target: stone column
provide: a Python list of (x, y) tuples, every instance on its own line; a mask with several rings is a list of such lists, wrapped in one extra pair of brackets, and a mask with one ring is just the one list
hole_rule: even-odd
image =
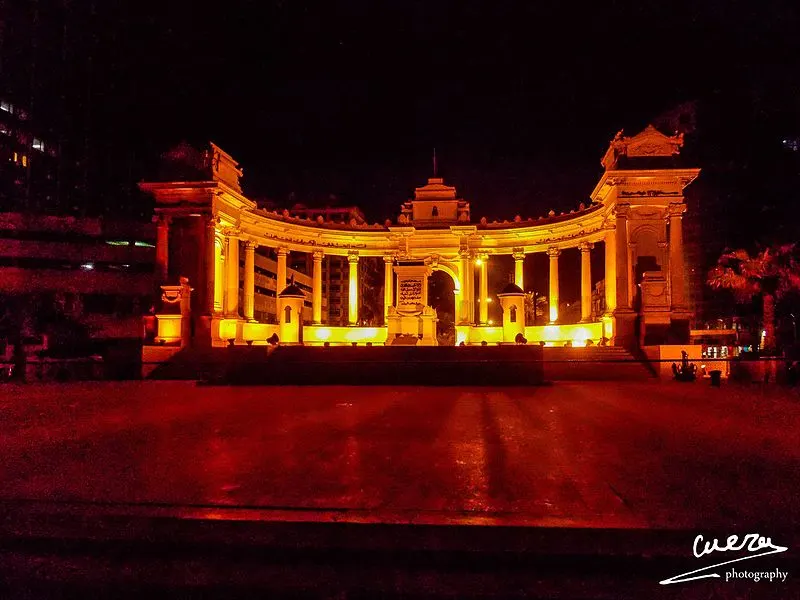
[(477, 263), (480, 269), (479, 274), (479, 325), (488, 325), (488, 254), (482, 253), (477, 255), (476, 265)]
[(606, 306), (605, 313), (610, 315), (616, 308), (616, 226), (605, 229), (605, 277), (604, 281), (605, 291), (605, 302)]
[(460, 258), (461, 298), (461, 305), (458, 307), (459, 311), (459, 324), (471, 323), (470, 304), (473, 300), (470, 286), (471, 280), (471, 272), (470, 268), (471, 264), (470, 258), (470, 254), (468, 250), (461, 250), (459, 254)]
[(518, 287), (524, 291), (524, 264), (525, 254), (523, 248), (515, 248), (512, 255), (515, 261), (515, 278), (514, 282)]
[[(287, 259), (289, 252), (287, 248), (283, 247), (276, 248), (277, 257), (276, 282), (276, 311), (278, 304), (278, 298), (280, 294), (287, 286)], [(283, 318), (281, 311), (277, 311), (277, 323), (280, 324)]]
[(160, 214), (157, 221), (156, 255), (157, 277), (159, 283), (163, 283), (168, 279), (169, 247), (169, 227), (171, 219), (168, 215)]
[(288, 249), (284, 247), (276, 248), (277, 255), (276, 292), (276, 296), (282, 292), (287, 286), (287, 258), (289, 253)]
[(253, 241), (246, 241), (245, 246), (244, 285), (243, 296), (243, 305), (244, 318), (249, 321), (254, 321), (254, 288), (255, 262), (254, 258), (256, 245)]
[(669, 242), (669, 256), (671, 291), (671, 305), (673, 310), (686, 310), (684, 261), (682, 231), (682, 215), (685, 210), (685, 205), (681, 203), (674, 203), (669, 206), (670, 237)]
[(349, 273), (348, 306), (348, 325), (353, 326), (358, 325), (358, 265), (359, 255), (355, 252), (348, 253)]
[(630, 207), (628, 204), (618, 204), (616, 207), (616, 279), (617, 309), (626, 310), (630, 310), (631, 306), (630, 302), (628, 274), (629, 276), (629, 257), (627, 219)]
[(312, 323), (317, 325), (322, 323), (322, 270), (323, 252), (317, 251), (312, 254), (313, 262), (312, 299)]
[(217, 271), (217, 256), (218, 252), (216, 238), (216, 228), (217, 224), (216, 217), (212, 215), (207, 218), (205, 232), (205, 243), (206, 257), (205, 261), (206, 275), (206, 281), (205, 310), (208, 315), (215, 314), (215, 287)]
[(384, 323), (388, 323), (389, 307), (393, 306), (393, 288), (394, 284), (393, 271), (393, 266), (394, 260), (392, 255), (385, 255), (384, 257), (385, 270), (384, 293)]
[(231, 235), (226, 236), (227, 241), (226, 264), (226, 279), (225, 310), (226, 316), (232, 318), (238, 318), (239, 314), (239, 239)]
[(587, 322), (591, 321), (591, 312), (592, 306), (591, 301), (592, 295), (591, 272), (591, 250), (594, 244), (584, 242), (578, 245), (581, 253), (581, 322)]
[(554, 324), (558, 321), (559, 305), (559, 290), (558, 267), (558, 259), (562, 250), (555, 247), (550, 247), (547, 251), (549, 258), (549, 324)]
[(218, 315), (222, 314), (224, 307), (225, 268), (225, 254), (223, 244), (223, 239), (221, 235), (215, 235), (214, 246), (214, 313)]

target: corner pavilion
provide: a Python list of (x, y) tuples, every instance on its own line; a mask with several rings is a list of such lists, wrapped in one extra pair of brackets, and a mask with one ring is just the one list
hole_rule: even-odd
[[(157, 270), (162, 283), (162, 309), (157, 316), (157, 343), (169, 347), (263, 344), (276, 333), (281, 343), (390, 345), (398, 337), (416, 336), (420, 345), (436, 345), (436, 312), (428, 303), (428, 275), (439, 269), (454, 280), (456, 344), (513, 343), (520, 332), (530, 342), (551, 345), (598, 343), (605, 337), (611, 345), (631, 347), (639, 343), (663, 344), (667, 337), (688, 342), (690, 313), (687, 306), (682, 228), (685, 209), (684, 190), (699, 174), (699, 169), (677, 168), (676, 159), (684, 142), (681, 136), (667, 136), (651, 126), (633, 137), (617, 134), (602, 159), (603, 173), (590, 196), (591, 204), (572, 212), (533, 219), (498, 222), (471, 221), (469, 204), (440, 178), (430, 178), (403, 207), (396, 222), (370, 225), (328, 223), (261, 209), (241, 192), (239, 164), (214, 144), (202, 157), (196, 180), (141, 183), (141, 189), (155, 196), (157, 228)], [(333, 327), (322, 322), (322, 266), (325, 255), (346, 256), (349, 266), (349, 326)], [(365, 257), (383, 257), (385, 271), (383, 327), (358, 327), (358, 264)], [(538, 326), (525, 323), (523, 261), (532, 253), (546, 253), (549, 258), (549, 324)], [(254, 318), (254, 252), (259, 245), (273, 248), (277, 255), (277, 323), (262, 323)], [(499, 294), (503, 310), (502, 326), (488, 324), (488, 272), (500, 255), (511, 255), (515, 262), (515, 283)], [(580, 277), (582, 320), (574, 325), (559, 322), (559, 277)], [(301, 292), (286, 277), (289, 253), (310, 253), (313, 267), (310, 320)], [(605, 273), (605, 313), (592, 319), (591, 251), (603, 241)], [(559, 257), (566, 248), (579, 248), (582, 264), (579, 273), (559, 273)]]

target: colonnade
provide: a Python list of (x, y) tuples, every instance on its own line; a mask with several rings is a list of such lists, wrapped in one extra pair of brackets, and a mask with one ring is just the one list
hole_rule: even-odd
[[(228, 318), (242, 318), (247, 321), (254, 322), (255, 276), (255, 253), (258, 243), (235, 228), (222, 228), (218, 219), (213, 217), (205, 219), (205, 264), (207, 285), (204, 310), (207, 314)], [(613, 314), (617, 311), (630, 311), (633, 292), (632, 259), (628, 235), (629, 205), (617, 204), (614, 211), (615, 218), (609, 221), (596, 241), (580, 241), (577, 246), (580, 252), (581, 323), (592, 320), (592, 289), (591, 252), (597, 240), (605, 243), (605, 294), (606, 314)], [(455, 263), (459, 279), (456, 300), (457, 320), (462, 324), (474, 324), (475, 268), (478, 268), (478, 325), (488, 325), (488, 272), (491, 256), (486, 250), (462, 248)], [(684, 307), (686, 303), (683, 278), (682, 217), (685, 206), (676, 202), (667, 212), (669, 223), (669, 268), (672, 308)], [(566, 247), (552, 246), (546, 250), (549, 260), (549, 324), (559, 323), (559, 258)], [(358, 268), (360, 256), (356, 250), (347, 253), (348, 267), (348, 323), (353, 326), (358, 324), (359, 291)], [(167, 279), (170, 217), (161, 214), (157, 220), (156, 273), (162, 282)], [(314, 251), (312, 278), (312, 324), (322, 324), (322, 275), (324, 251)], [(394, 268), (394, 254), (385, 254), (384, 305), (385, 315), (393, 304)], [(276, 295), (286, 288), (288, 248), (277, 246)], [(514, 260), (514, 283), (524, 290), (524, 261), (529, 252), (519, 246), (510, 252)], [(242, 306), (239, 306), (240, 250), (243, 243), (244, 259)]]

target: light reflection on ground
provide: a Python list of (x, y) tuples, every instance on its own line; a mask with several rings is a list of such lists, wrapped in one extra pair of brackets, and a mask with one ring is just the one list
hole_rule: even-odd
[(26, 499), (65, 502), (137, 504), (181, 505), (186, 518), (317, 520), (379, 522), (574, 525), (593, 527), (702, 527), (791, 522), (799, 520), (800, 404), (791, 392), (764, 393), (760, 388), (711, 388), (704, 384), (614, 383), (563, 383), (541, 388), (473, 388), (290, 387), (216, 388), (181, 382), (110, 382), (0, 388), (1, 436), (5, 466), (0, 472), (0, 500)]

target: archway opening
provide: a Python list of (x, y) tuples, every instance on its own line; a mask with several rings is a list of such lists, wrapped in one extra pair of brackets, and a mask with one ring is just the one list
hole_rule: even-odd
[(456, 322), (455, 283), (450, 274), (440, 270), (436, 270), (429, 276), (428, 287), (428, 304), (437, 311), (437, 340), (439, 346), (455, 346), (456, 334), (455, 324)]

